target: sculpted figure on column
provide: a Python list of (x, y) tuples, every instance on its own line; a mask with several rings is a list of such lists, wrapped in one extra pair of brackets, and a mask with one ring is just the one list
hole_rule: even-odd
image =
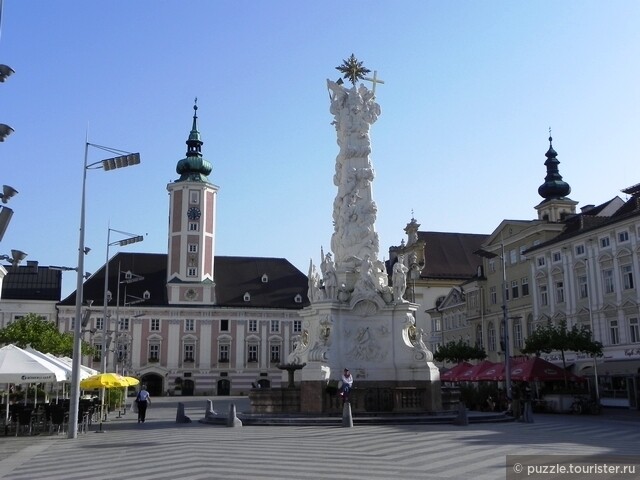
[(371, 150), (369, 128), (377, 119), (380, 114), (380, 106), (375, 102), (373, 93), (362, 85), (356, 87), (355, 82), (368, 72), (353, 56), (338, 70), (349, 73), (344, 76), (350, 79), (354, 85), (350, 88), (344, 87), (341, 83), (327, 80), (331, 101), (330, 111), (334, 117), (333, 123), (337, 133), (337, 142), (340, 148), (336, 161), (334, 183), (338, 188), (333, 210), (334, 230), (331, 242), (331, 247), (335, 255), (335, 263), (337, 267), (355, 268), (368, 256), (371, 262), (378, 259), (379, 247), (378, 235), (375, 229), (377, 208), (372, 198), (371, 184), (374, 178), (374, 173), (369, 157)]
[(406, 301), (403, 298), (406, 288), (406, 276), (409, 269), (404, 264), (404, 255), (399, 255), (397, 261), (393, 267), (392, 279), (393, 285), (394, 299), (396, 303), (402, 303)]

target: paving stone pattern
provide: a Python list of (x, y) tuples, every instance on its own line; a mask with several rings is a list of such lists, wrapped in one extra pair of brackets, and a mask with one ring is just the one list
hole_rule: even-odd
[[(505, 479), (504, 458), (509, 454), (594, 454), (637, 455), (637, 447), (640, 443), (640, 423), (622, 417), (600, 416), (536, 415), (532, 424), (517, 423), (473, 424), (468, 426), (442, 425), (358, 425), (356, 416), (353, 428), (346, 429), (339, 426), (256, 426), (232, 428), (197, 423), (205, 414), (206, 398), (185, 401), (187, 414), (194, 422), (189, 424), (175, 424), (177, 401), (160, 399), (149, 409), (146, 424), (137, 424), (135, 414), (129, 413), (121, 419), (113, 418), (103, 426), (105, 433), (93, 433), (96, 427), (75, 439), (67, 439), (65, 435), (25, 437), (0, 437), (0, 478), (17, 480), (46, 479), (56, 480), (115, 479), (157, 480), (164, 479), (355, 479), (386, 480), (390, 478), (409, 479)], [(230, 400), (214, 399), (214, 409), (219, 412), (227, 412)], [(247, 407), (238, 405), (238, 412)]]

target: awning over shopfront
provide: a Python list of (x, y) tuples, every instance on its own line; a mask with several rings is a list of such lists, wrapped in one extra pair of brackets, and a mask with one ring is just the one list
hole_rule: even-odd
[[(603, 362), (598, 361), (597, 366), (597, 370), (598, 376), (605, 375), (640, 375), (640, 359), (633, 359), (629, 360), (606, 360)], [(581, 368), (578, 373), (581, 375), (593, 375), (594, 371), (593, 364), (590, 364), (585, 367)]]

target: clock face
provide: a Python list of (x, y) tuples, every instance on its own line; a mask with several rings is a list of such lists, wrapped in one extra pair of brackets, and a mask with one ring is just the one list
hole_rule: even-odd
[(201, 212), (199, 208), (195, 207), (188, 208), (187, 215), (190, 220), (197, 220), (201, 217)]

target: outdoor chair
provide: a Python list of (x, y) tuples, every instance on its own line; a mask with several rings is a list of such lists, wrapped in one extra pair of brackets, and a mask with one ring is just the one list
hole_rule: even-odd
[(16, 437), (21, 432), (27, 432), (30, 436), (32, 429), (32, 414), (33, 410), (27, 407), (23, 407), (18, 411), (17, 416), (17, 420)]
[(56, 434), (60, 434), (60, 429), (64, 433), (67, 422), (67, 414), (63, 407), (57, 406), (52, 406), (50, 413), (50, 422), (49, 433), (51, 434), (54, 428), (56, 429)]

